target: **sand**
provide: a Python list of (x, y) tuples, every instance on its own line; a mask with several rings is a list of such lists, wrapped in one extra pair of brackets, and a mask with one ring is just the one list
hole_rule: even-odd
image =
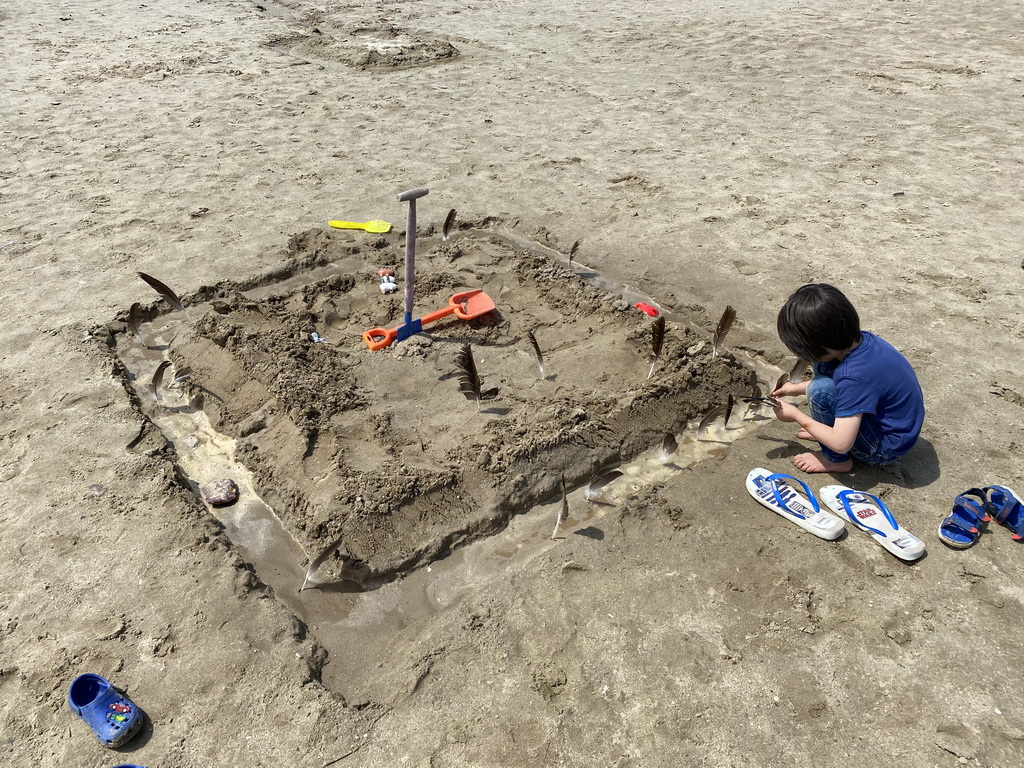
[[(0, 348), (0, 753), (5, 765), (503, 766), (854, 765), (1018, 766), (1024, 756), (1020, 636), (1021, 546), (995, 525), (965, 552), (947, 550), (934, 533), (956, 494), (973, 485), (1003, 483), (1024, 491), (1021, 129), (1020, 9), (1009, 3), (645, 3), (472, 3), (157, 2), (97, 8), (41, 1), (0, 7), (4, 89), (0, 178), (0, 249), (5, 325)], [(929, 412), (919, 445), (892, 467), (807, 479), (814, 490), (837, 480), (879, 494), (929, 549), (923, 561), (907, 567), (858, 532), (825, 544), (752, 502), (741, 482), (753, 466), (784, 472), (802, 447), (790, 426), (753, 414), (696, 441), (693, 422), (720, 397), (792, 362), (773, 331), (776, 309), (805, 281), (832, 281), (854, 300), (865, 326), (898, 346), (918, 370)], [(400, 265), (405, 212), (395, 195), (418, 185), (431, 190), (419, 203), (424, 311), (476, 279), (493, 284), (500, 323), (447, 326), (438, 337), (379, 354), (363, 349), (352, 328), (397, 320), (400, 300), (377, 292), (376, 266)], [(536, 377), (525, 331), (551, 344), (560, 307), (515, 302), (554, 278), (586, 294), (585, 272), (669, 311), (668, 363), (646, 382), (648, 317), (595, 294), (566, 313), (582, 346), (555, 349), (558, 382)], [(66, 708), (67, 685), (81, 672), (98, 672), (125, 690), (149, 715), (142, 736), (111, 755)], [(515, 449), (546, 416), (561, 436), (576, 409), (602, 420), (635, 399), (652, 404), (635, 425), (624, 419), (615, 440), (541, 444), (515, 485)], [(480, 370), (501, 392), (477, 414), (446, 368), (462, 340), (488, 351)], [(241, 502), (220, 512), (203, 505), (193, 486), (215, 460), (244, 465)], [(277, 339), (280, 359), (237, 366), (239, 389), (222, 386), (239, 359), (217, 317), (250, 335)], [(690, 397), (683, 352), (705, 341), (726, 304), (739, 313), (724, 356), (693, 351)], [(302, 595), (290, 588), (320, 547), (344, 533), (349, 546)], [(608, 460), (626, 472), (599, 505), (573, 489)], [(156, 361), (163, 355), (195, 375), (145, 399)], [(301, 300), (276, 297), (281, 280), (310, 278), (358, 259)], [(550, 538), (562, 465), (571, 466), (570, 517), (557, 540)], [(654, 455), (667, 428), (702, 462), (665, 466)], [(514, 260), (492, 234), (535, 245), (533, 271), (518, 283)], [(186, 299), (189, 317), (173, 312), (135, 273), (155, 274)], [(328, 219), (392, 221), (388, 236), (328, 230)], [(134, 346), (124, 320), (139, 301), (154, 351)], [(357, 515), (356, 486), (329, 471), (333, 461), (381, 496)], [(437, 227), (452, 207), (461, 221), (455, 245), (437, 242)], [(458, 478), (473, 502), (419, 491)], [(391, 457), (406, 469), (371, 483), (374, 463)], [(495, 249), (489, 257), (450, 257), (461, 241)], [(452, 451), (454, 412), (473, 455)], [(173, 415), (210, 419), (176, 435)], [(267, 536), (292, 542), (259, 559)], [(330, 419), (308, 409), (329, 392)], [(310, 323), (328, 343), (305, 341)], [(575, 272), (564, 260), (576, 239)]]

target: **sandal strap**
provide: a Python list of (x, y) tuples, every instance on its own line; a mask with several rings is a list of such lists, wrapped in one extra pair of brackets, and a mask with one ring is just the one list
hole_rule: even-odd
[(984, 518), (984, 510), (974, 500), (961, 496), (957, 496), (954, 502), (951, 514), (944, 519), (943, 524), (949, 526), (956, 527), (969, 533), (977, 533)]
[(880, 498), (867, 492), (848, 489), (839, 492), (837, 496), (843, 507), (844, 511), (853, 524), (877, 535), (888, 538), (886, 533), (867, 525), (856, 516), (850, 504), (850, 497), (859, 496), (872, 501), (880, 509), (887, 520), (898, 533), (899, 526), (891, 512)]
[(953, 509), (954, 514), (960, 514), (964, 516), (969, 520), (975, 517), (976, 525), (989, 520), (989, 518), (984, 507), (972, 498), (962, 494), (957, 496), (954, 500)]
[(1024, 505), (1018, 497), (1008, 488), (1001, 486), (988, 486), (984, 490), (988, 492), (990, 501), (990, 509), (996, 521), (1009, 527), (1013, 532), (1013, 539), (1018, 540), (1024, 539)]
[(976, 497), (982, 510), (980, 515), (982, 522), (987, 522), (991, 519), (990, 514), (992, 510), (992, 505), (988, 492), (990, 487), (984, 489), (975, 487), (963, 492), (958, 498), (963, 497)]
[(988, 508), (997, 522), (1003, 523), (1020, 503), (1019, 501), (1010, 490), (1002, 486), (993, 485), (995, 486), (987, 486), (982, 490), (987, 494)]
[(812, 491), (803, 481), (793, 476), (781, 473), (774, 473), (765, 478), (771, 487), (777, 504), (791, 514), (802, 519), (808, 519), (803, 515), (789, 508), (788, 499), (784, 498), (783, 491), (788, 491), (789, 496), (795, 495), (795, 491), (787, 486), (786, 481), (792, 481), (798, 483), (804, 491), (815, 514), (820, 513), (820, 507)]

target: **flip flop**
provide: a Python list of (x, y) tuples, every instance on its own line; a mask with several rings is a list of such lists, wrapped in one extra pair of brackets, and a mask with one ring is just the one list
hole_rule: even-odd
[(141, 710), (129, 699), (120, 693), (104, 678), (95, 674), (87, 673), (76, 678), (69, 689), (68, 700), (70, 708), (90, 726), (103, 745), (112, 748), (120, 747), (136, 735), (142, 727), (143, 717)]
[[(814, 535), (825, 540), (834, 540), (842, 534), (845, 528), (843, 521), (830, 513), (821, 510), (813, 493), (805, 483), (792, 476), (778, 473), (774, 474), (763, 468), (756, 468), (749, 473), (746, 479), (746, 488), (753, 498), (761, 504)], [(790, 484), (797, 483), (806, 495), (801, 495)]]
[(866, 532), (886, 550), (903, 561), (915, 561), (925, 554), (925, 545), (923, 541), (901, 528), (884, 502), (876, 496), (839, 485), (832, 485), (821, 488), (819, 494), (824, 504), (837, 513), (847, 518), (854, 526)]
[(1018, 495), (1008, 488), (1003, 486), (987, 486), (981, 490), (987, 494), (986, 510), (991, 513), (996, 521), (1010, 528), (1013, 532), (1012, 539), (1019, 541), (1024, 539), (1024, 503)]
[(988, 521), (989, 517), (982, 504), (969, 497), (978, 495), (977, 489), (971, 489), (963, 494), (957, 496), (954, 502), (951, 514), (941, 521), (938, 533), (940, 540), (952, 548), (965, 549), (976, 543), (980, 535), (980, 528), (983, 523)]

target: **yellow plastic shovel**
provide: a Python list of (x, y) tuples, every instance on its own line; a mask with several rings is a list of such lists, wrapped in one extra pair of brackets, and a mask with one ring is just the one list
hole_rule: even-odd
[(380, 220), (372, 220), (361, 223), (335, 220), (332, 220), (328, 222), (331, 227), (341, 229), (362, 229), (368, 232), (375, 233), (385, 233), (390, 231), (392, 227), (391, 223)]

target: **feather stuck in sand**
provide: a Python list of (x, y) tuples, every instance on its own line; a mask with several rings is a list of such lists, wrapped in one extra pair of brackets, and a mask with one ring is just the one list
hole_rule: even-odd
[(149, 285), (176, 310), (187, 313), (184, 306), (174, 291), (161, 281), (141, 271), (136, 274)]
[(543, 354), (533, 331), (527, 331), (527, 336), (534, 350), (537, 362), (539, 367), (540, 377), (545, 378), (546, 374)]
[(561, 497), (560, 505), (553, 533), (551, 538), (556, 539), (560, 525), (564, 523), (568, 519), (569, 511), (566, 488), (564, 479), (564, 475), (560, 475)]
[(479, 409), (480, 401), (492, 399), (497, 396), (499, 389), (495, 388), (482, 390), (482, 381), (477, 371), (471, 345), (465, 344), (461, 348), (456, 360), (457, 365), (460, 391), (470, 400), (476, 400)]
[(732, 306), (728, 305), (725, 309), (720, 319), (712, 338), (713, 348), (713, 357), (717, 357), (720, 353), (726, 336), (734, 324), (736, 317), (736, 312)]
[(150, 390), (153, 395), (155, 401), (160, 402), (160, 388), (162, 384), (164, 375), (166, 371), (171, 365), (170, 361), (165, 360), (160, 363), (155, 371), (150, 383)]
[(704, 434), (710, 426), (717, 418), (725, 413), (727, 408), (726, 404), (719, 404), (709, 409), (698, 424), (697, 433), (697, 440), (702, 439)]
[(343, 538), (339, 538), (332, 542), (315, 558), (311, 562), (307, 569), (303, 583), (299, 590), (299, 592), (306, 588), (307, 583), (312, 579), (317, 571), (329, 557), (335, 553), (341, 546), (343, 542)]
[(656, 365), (660, 358), (665, 336), (666, 324), (664, 316), (659, 316), (652, 326), (651, 341), (652, 353), (650, 357), (650, 369), (647, 377), (648, 381), (653, 375)]
[(450, 209), (444, 222), (442, 228), (442, 240), (446, 242), (449, 240), (453, 224), (454, 225), (457, 213), (456, 209)]
[(616, 469), (604, 473), (590, 483), (585, 492), (585, 497), (587, 501), (593, 501), (607, 485), (624, 474), (622, 471)]
[(660, 460), (664, 463), (669, 462), (672, 456), (678, 448), (678, 443), (674, 433), (667, 433), (663, 440), (660, 455)]

